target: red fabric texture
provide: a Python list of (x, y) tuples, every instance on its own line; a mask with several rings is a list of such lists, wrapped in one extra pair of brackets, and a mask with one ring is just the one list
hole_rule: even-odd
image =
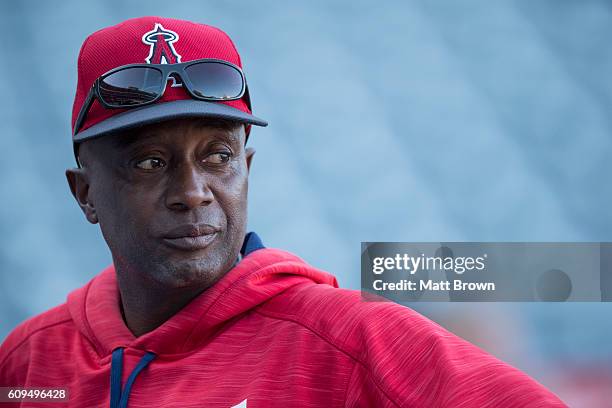
[[(128, 64), (145, 64), (150, 56), (152, 63), (161, 63), (155, 59), (163, 49), (167, 54), (170, 44), (160, 42), (161, 47), (155, 48), (143, 41), (143, 36), (160, 25), (166, 30), (176, 33), (179, 38), (170, 45), (180, 57), (180, 63), (205, 58), (221, 59), (232, 63), (242, 68), (240, 57), (232, 41), (226, 33), (212, 26), (182, 20), (151, 16), (131, 19), (116, 25), (96, 31), (85, 40), (81, 48), (78, 59), (78, 80), (72, 115), (72, 127), (73, 131), (78, 114), (92, 85), (97, 78), (111, 69)], [(96, 99), (87, 115), (81, 131), (124, 111), (123, 109), (105, 109)], [(167, 86), (164, 95), (157, 103), (192, 98), (184, 88)], [(244, 99), (219, 102), (248, 113), (251, 113)], [(168, 56), (166, 63), (175, 62), (174, 56)], [(154, 50), (155, 54), (149, 55)]]
[[(154, 352), (158, 356), (138, 375), (130, 394), (128, 407), (233, 407), (246, 400), (246, 407), (547, 407), (566, 407), (557, 397), (528, 376), (487, 354), (410, 309), (390, 302), (364, 302), (359, 291), (339, 289), (335, 277), (312, 267), (290, 253), (274, 249), (260, 249), (248, 255), (219, 281), (154, 331), (135, 338), (123, 322), (119, 306), (120, 300), (113, 266), (107, 268), (86, 285), (70, 294), (67, 302), (21, 324), (8, 337), (0, 348), (0, 387), (66, 387), (69, 391), (71, 407), (108, 407), (110, 398), (111, 351), (117, 347), (125, 347), (122, 385), (145, 352)], [(67, 406), (60, 404), (24, 403), (24, 406)]]

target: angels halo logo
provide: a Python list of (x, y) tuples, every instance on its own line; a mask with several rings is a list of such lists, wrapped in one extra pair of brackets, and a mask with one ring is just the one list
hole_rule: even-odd
[[(145, 44), (150, 46), (149, 54), (145, 61), (150, 64), (175, 64), (181, 62), (181, 55), (175, 50), (174, 45), (179, 39), (179, 35), (175, 32), (164, 28), (161, 23), (156, 23), (153, 29), (142, 36), (142, 42)], [(173, 82), (172, 85), (173, 87), (182, 85), (179, 79), (173, 76), (171, 76)]]

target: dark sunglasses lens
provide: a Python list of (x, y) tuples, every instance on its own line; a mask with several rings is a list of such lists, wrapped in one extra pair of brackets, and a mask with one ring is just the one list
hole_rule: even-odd
[(162, 78), (162, 73), (158, 70), (152, 68), (142, 67), (134, 67), (132, 68), (127, 68), (104, 77), (100, 82), (99, 87), (100, 96), (105, 103), (111, 106), (118, 107), (127, 107), (144, 104), (153, 100), (162, 92), (163, 85)]
[(234, 99), (241, 96), (244, 87), (242, 74), (235, 68), (226, 64), (211, 62), (203, 62), (188, 66), (185, 70), (193, 86), (192, 92), (198, 96), (205, 97), (223, 99)]

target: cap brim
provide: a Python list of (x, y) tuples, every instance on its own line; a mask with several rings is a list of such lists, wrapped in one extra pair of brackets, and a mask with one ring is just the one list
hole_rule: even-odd
[(111, 117), (78, 133), (73, 137), (73, 141), (77, 142), (101, 136), (105, 134), (172, 119), (195, 117), (202, 118), (214, 118), (230, 120), (260, 126), (268, 126), (266, 121), (237, 109), (221, 103), (202, 101), (190, 99), (174, 101), (149, 105), (139, 108), (131, 109)]

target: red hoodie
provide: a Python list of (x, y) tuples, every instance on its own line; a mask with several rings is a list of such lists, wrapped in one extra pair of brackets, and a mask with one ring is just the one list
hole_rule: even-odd
[(107, 268), (86, 285), (70, 294), (67, 302), (23, 323), (10, 334), (0, 348), (0, 387), (63, 387), (69, 390), (69, 402), (47, 404), (28, 402), (23, 406), (111, 407), (127, 403), (129, 407), (451, 407), (566, 407), (558, 398), (528, 376), (489, 355), (408, 308), (389, 302), (363, 302), (359, 291), (339, 289), (334, 276), (310, 266), (292, 254), (277, 249), (259, 249), (247, 255), (216, 284), (155, 330), (135, 338), (122, 319), (114, 267)]

